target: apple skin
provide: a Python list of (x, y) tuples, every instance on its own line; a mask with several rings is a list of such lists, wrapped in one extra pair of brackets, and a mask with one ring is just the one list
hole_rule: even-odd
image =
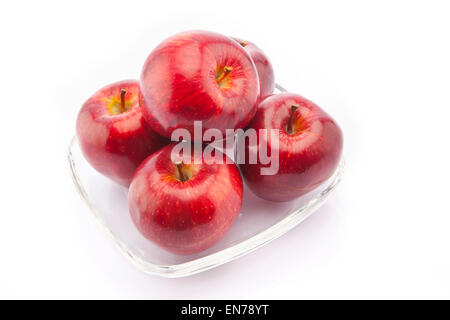
[(272, 94), (275, 88), (275, 81), (274, 70), (266, 54), (258, 47), (253, 43), (249, 41), (233, 37), (232, 39), (238, 42), (250, 55), (254, 63), (258, 73), (260, 86), (260, 98), (261, 100), (268, 96)]
[[(78, 115), (76, 126), (77, 136), (84, 156), (89, 163), (99, 172), (122, 185), (128, 187), (135, 171), (140, 164), (146, 157), (169, 143), (168, 140), (157, 135), (144, 120), (139, 104), (139, 83), (135, 80), (128, 80), (109, 85), (99, 90), (84, 103)], [(121, 90), (125, 90), (124, 99), (125, 104), (129, 110), (114, 115), (111, 110), (120, 106)]]
[[(194, 128), (194, 121), (202, 121), (203, 132), (208, 129), (218, 129), (224, 138), (226, 129), (244, 128), (254, 116), (259, 98), (259, 84), (258, 75), (254, 64), (248, 53), (238, 44), (230, 38), (220, 34), (206, 31), (190, 31), (177, 34), (167, 39), (155, 48), (148, 57), (143, 67), (140, 80), (141, 90), (141, 104), (144, 116), (153, 129), (162, 136), (169, 138), (174, 130), (180, 128), (187, 129), (193, 138)], [(229, 73), (220, 81), (226, 67), (231, 67)]]
[[(240, 168), (247, 186), (258, 196), (264, 199), (272, 201), (288, 201), (299, 197), (311, 191), (330, 177), (336, 169), (341, 156), (343, 145), (343, 138), (342, 131), (333, 119), (318, 106), (300, 95), (289, 93), (283, 93), (267, 97), (260, 103), (257, 114), (249, 126), (257, 131), (261, 129), (272, 129), (279, 130), (279, 169), (276, 175), (261, 175), (260, 169), (270, 165), (261, 165), (258, 157), (258, 164), (241, 164)], [(254, 146), (246, 139), (244, 152), (247, 160), (251, 152), (256, 153), (264, 142), (258, 138), (258, 142)], [(291, 105), (297, 105), (298, 109), (294, 112), (292, 120), (294, 130), (293, 134), (287, 134), (287, 125), (291, 116)], [(268, 142), (268, 151), (272, 143)]]
[[(208, 164), (204, 161), (200, 164), (183, 165), (192, 175), (188, 181), (180, 181), (177, 172), (177, 166), (171, 161), (171, 153), (176, 142), (165, 147), (147, 158), (137, 170), (129, 189), (129, 209), (132, 220), (143, 236), (167, 250), (177, 254), (194, 254), (209, 248), (224, 236), (239, 213), (242, 205), (243, 183), (238, 169), (233, 162), (220, 164), (215, 162)], [(219, 151), (215, 150), (220, 158), (225, 160), (226, 156)]]

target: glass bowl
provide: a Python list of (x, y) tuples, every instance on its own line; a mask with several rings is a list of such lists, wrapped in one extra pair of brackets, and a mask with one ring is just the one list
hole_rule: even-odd
[[(287, 232), (302, 222), (319, 208), (339, 183), (343, 174), (344, 160), (341, 160), (335, 173), (325, 182), (313, 191), (298, 199), (282, 203), (270, 202), (257, 197), (244, 185), (244, 193), (243, 206), (239, 215), (226, 235), (212, 247), (200, 253), (192, 255), (178, 255), (168, 252), (149, 241), (141, 235), (135, 227), (128, 212), (127, 189), (106, 178), (93, 169), (86, 161), (83, 156), (76, 137), (73, 137), (69, 145), (68, 159), (73, 180), (78, 192), (102, 228), (132, 263), (145, 273), (168, 277), (181, 277), (195, 274), (218, 266), (238, 258), (263, 246)], [(277, 90), (284, 91), (279, 85)]]

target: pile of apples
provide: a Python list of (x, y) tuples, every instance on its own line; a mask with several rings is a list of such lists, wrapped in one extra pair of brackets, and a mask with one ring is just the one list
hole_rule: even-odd
[[(341, 155), (343, 142), (342, 132), (334, 120), (314, 103), (297, 94), (289, 93), (273, 94), (275, 86), (273, 69), (266, 55), (253, 43), (207, 31), (191, 31), (177, 34), (160, 43), (149, 55), (143, 67), (140, 80), (131, 80), (114, 83), (99, 90), (84, 103), (78, 115), (76, 127), (78, 140), (85, 158), (97, 171), (128, 188), (129, 211), (134, 224), (143, 236), (169, 251), (179, 254), (193, 254), (209, 248), (224, 236), (241, 210), (243, 198), (243, 176), (249, 189), (259, 197), (272, 201), (289, 201), (304, 195), (329, 178), (335, 170)], [(255, 163), (233, 163), (226, 154), (216, 149), (204, 154), (201, 162), (185, 161), (195, 157), (194, 152), (183, 155), (183, 160), (174, 160), (173, 151), (179, 143), (192, 144), (199, 141), (170, 141), (176, 129), (184, 129), (196, 137), (194, 122), (201, 121), (203, 133), (210, 129), (215, 129), (215, 140), (230, 139), (226, 134), (228, 129), (276, 130), (279, 137), (274, 151), (279, 153), (279, 169), (274, 175), (263, 175), (260, 170), (268, 165), (259, 160)], [(248, 157), (262, 147), (260, 139), (253, 141), (248, 139), (242, 152)], [(202, 150), (208, 147), (205, 141), (200, 140)]]

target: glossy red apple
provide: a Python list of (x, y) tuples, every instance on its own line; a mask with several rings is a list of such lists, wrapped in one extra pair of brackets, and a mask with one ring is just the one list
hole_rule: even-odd
[[(225, 163), (228, 157), (216, 150), (197, 164), (193, 164), (190, 160), (184, 162), (173, 160), (171, 154), (175, 143), (165, 147), (147, 158), (137, 170), (129, 189), (129, 209), (133, 222), (144, 236), (158, 245), (174, 253), (181, 254), (192, 254), (205, 250), (217, 242), (228, 230), (239, 213), (241, 208), (243, 192), (243, 184), (239, 171), (234, 163)], [(192, 153), (187, 159), (194, 158)]]
[(188, 129), (193, 139), (194, 127), (194, 121), (202, 121), (203, 131), (214, 128), (220, 130), (223, 136), (226, 129), (243, 128), (251, 121), (256, 111), (259, 94), (259, 85), (257, 71), (249, 55), (238, 43), (226, 36), (216, 33), (204, 31), (192, 31), (178, 34), (171, 37), (162, 42), (148, 57), (144, 65), (141, 76), (141, 102), (144, 116), (155, 131), (161, 135), (170, 138), (173, 131), (178, 128)]
[(135, 170), (146, 157), (170, 142), (156, 134), (144, 120), (139, 104), (139, 82), (132, 80), (112, 84), (103, 88), (97, 92), (85, 102), (80, 111), (77, 119), (76, 130), (78, 139), (83, 153), (87, 161), (99, 172), (124, 186), (128, 187)]
[[(264, 199), (274, 201), (286, 201), (294, 199), (307, 193), (329, 178), (334, 173), (340, 159), (343, 145), (343, 138), (341, 130), (333, 119), (319, 107), (312, 102), (299, 95), (290, 93), (284, 93), (270, 96), (260, 103), (257, 114), (249, 126), (259, 132), (259, 129), (277, 130), (279, 136), (278, 147), (273, 147), (272, 139), (258, 138), (256, 144), (246, 139), (245, 149), (246, 163), (240, 165), (241, 171), (248, 186), (256, 195)], [(248, 163), (249, 156), (255, 155), (265, 143), (271, 152), (278, 152), (279, 162), (279, 168), (277, 173), (273, 175), (261, 175), (261, 169), (270, 165), (262, 165), (260, 160), (254, 164)]]
[(236, 38), (232, 38), (240, 44), (250, 55), (256, 67), (258, 73), (260, 86), (260, 98), (261, 100), (274, 92), (275, 86), (275, 82), (274, 71), (272, 66), (268, 58), (264, 52), (258, 47), (253, 43), (249, 41)]

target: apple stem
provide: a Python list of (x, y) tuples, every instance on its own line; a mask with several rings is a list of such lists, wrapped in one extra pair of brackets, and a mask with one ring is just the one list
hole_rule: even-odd
[(288, 134), (292, 134), (293, 132), (293, 122), (295, 113), (298, 108), (298, 105), (292, 105), (291, 108), (291, 112), (290, 117), (288, 122), (287, 131)]
[(186, 176), (184, 174), (182, 170), (182, 164), (183, 163), (180, 162), (176, 163), (176, 165), (178, 170), (179, 176), (181, 181), (185, 181), (188, 180)]
[(223, 68), (223, 72), (217, 77), (216, 78), (216, 82), (219, 83), (234, 69), (230, 66), (226, 66)]
[(247, 45), (247, 42), (243, 40), (241, 42), (240, 40), (240, 44), (243, 48), (244, 47)]
[(126, 91), (127, 90), (121, 89), (121, 97), (120, 95), (121, 103), (121, 107), (123, 113), (125, 110), (125, 97)]

